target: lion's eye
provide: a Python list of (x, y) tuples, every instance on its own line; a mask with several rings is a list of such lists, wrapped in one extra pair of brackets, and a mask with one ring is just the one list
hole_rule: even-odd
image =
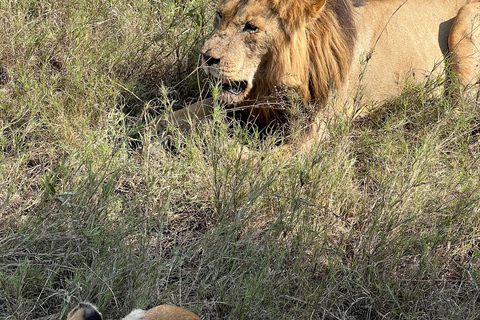
[(244, 32), (253, 33), (258, 31), (258, 27), (256, 27), (256, 26), (249, 22), (247, 22), (244, 27), (243, 30)]
[(221, 21), (222, 17), (223, 17), (221, 12), (217, 12), (216, 15), (216, 17), (217, 21)]

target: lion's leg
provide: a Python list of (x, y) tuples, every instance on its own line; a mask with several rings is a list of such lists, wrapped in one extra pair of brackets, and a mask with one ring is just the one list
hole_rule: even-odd
[(459, 11), (450, 31), (448, 42), (451, 55), (451, 69), (462, 86), (467, 88), (478, 83), (480, 75), (480, 3), (476, 2), (463, 6)]
[(182, 109), (178, 110), (174, 112), (169, 115), (167, 120), (161, 121), (157, 124), (157, 132), (162, 133), (165, 129), (168, 122), (173, 124), (182, 130), (190, 130), (192, 124), (196, 121), (200, 120), (207, 118), (212, 115), (213, 109), (213, 99), (209, 98), (195, 103)]

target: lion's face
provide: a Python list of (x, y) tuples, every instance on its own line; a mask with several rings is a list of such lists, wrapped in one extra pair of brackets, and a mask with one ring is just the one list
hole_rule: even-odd
[(212, 75), (222, 83), (222, 99), (228, 103), (236, 103), (245, 99), (256, 81), (262, 74), (263, 65), (271, 52), (273, 45), (273, 41), (281, 35), (281, 25), (277, 15), (261, 0), (254, 1), (236, 0), (225, 0), (218, 10), (215, 20), (213, 33), (205, 43), (201, 51), (203, 59), (204, 70), (208, 75)]

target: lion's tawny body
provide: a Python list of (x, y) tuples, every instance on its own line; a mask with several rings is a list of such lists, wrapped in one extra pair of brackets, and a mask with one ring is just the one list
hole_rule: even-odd
[[(306, 108), (311, 114), (312, 123), (304, 140), (306, 146), (319, 132), (325, 119), (334, 113), (352, 115), (400, 94), (407, 83), (422, 83), (446, 74), (459, 81), (464, 88), (476, 84), (480, 75), (480, 0), (223, 0), (218, 7), (213, 31), (201, 50), (206, 73), (217, 79), (222, 88), (221, 98), (225, 103), (244, 110), (260, 127), (269, 126), (272, 122), (285, 121), (284, 112), (288, 113), (288, 104), (280, 103), (277, 93), (284, 88), (291, 88), (301, 96), (305, 105), (311, 104), (315, 108)], [(212, 99), (207, 99), (172, 114), (170, 120), (183, 126), (188, 118), (203, 118), (208, 116), (212, 109)]]
[[(121, 320), (201, 320), (198, 316), (191, 312), (185, 309), (170, 305), (161, 305), (148, 310), (135, 309)], [(71, 311), (67, 316), (67, 320), (104, 320), (102, 315), (95, 306), (89, 303), (81, 303)]]
[[(365, 6), (355, 8), (357, 34), (357, 38), (350, 71), (345, 83), (340, 86), (340, 95), (350, 104), (360, 88), (363, 95), (361, 103), (380, 102), (399, 95), (408, 83), (422, 83), (444, 73), (450, 66), (465, 86), (477, 80), (479, 73), (478, 64), (480, 60), (479, 52), (460, 53), (458, 45), (474, 47), (466, 35), (478, 35), (479, 31), (471, 26), (480, 27), (480, 4), (472, 1), (446, 0), (395, 0), (381, 1), (367, 1)], [(478, 14), (458, 16), (462, 7), (472, 7)], [(476, 60), (476, 65), (470, 65), (468, 75), (460, 66), (470, 63), (466, 55)]]
[(161, 305), (145, 311), (141, 310), (135, 310), (129, 315), (121, 320), (201, 320), (198, 316), (191, 312), (182, 308), (177, 307), (169, 305)]

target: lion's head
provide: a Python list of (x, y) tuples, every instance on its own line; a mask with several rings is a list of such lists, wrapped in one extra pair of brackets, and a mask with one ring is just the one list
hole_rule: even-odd
[(296, 89), (306, 103), (313, 99), (323, 101), (332, 87), (342, 81), (350, 63), (355, 31), (351, 10), (352, 5), (351, 0), (224, 0), (220, 5), (216, 14), (213, 33), (206, 41), (201, 51), (206, 73), (215, 77), (222, 83), (222, 99), (228, 103), (239, 103), (247, 99), (252, 100), (271, 94), (277, 89), (286, 87)]

